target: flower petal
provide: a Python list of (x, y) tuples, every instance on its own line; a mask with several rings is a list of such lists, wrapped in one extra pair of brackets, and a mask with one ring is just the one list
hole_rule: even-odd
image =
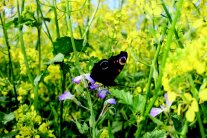
[(92, 84), (96, 83), (95, 82), (90, 76), (89, 72), (88, 74), (84, 74), (85, 78)]
[(116, 104), (116, 100), (112, 98), (109, 99), (104, 102), (107, 103), (115, 105)]
[(83, 76), (81, 75), (79, 76), (74, 77), (76, 78), (72, 78), (72, 82), (77, 83), (75, 84), (79, 84), (83, 78)]
[(166, 104), (168, 108), (172, 105), (172, 102), (170, 100), (169, 102), (168, 95), (166, 92), (164, 96), (166, 100)]
[(92, 90), (96, 90), (96, 88), (97, 88), (101, 85), (97, 84), (92, 84), (88, 87)]
[(59, 96), (59, 101), (65, 100), (68, 99), (73, 99), (74, 98), (74, 94), (73, 96), (68, 90), (67, 92), (65, 92)]
[(106, 94), (110, 94), (108, 90), (109, 89), (103, 88), (99, 88), (98, 92), (98, 96), (99, 98), (104, 99), (106, 96)]
[(163, 109), (159, 108), (152, 108), (150, 112), (150, 114), (153, 118), (154, 117), (163, 112)]

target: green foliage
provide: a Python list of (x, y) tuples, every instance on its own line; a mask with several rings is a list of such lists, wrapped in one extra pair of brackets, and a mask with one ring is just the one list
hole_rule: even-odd
[[(57, 38), (55, 42), (53, 43), (54, 49), (53, 53), (56, 54), (61, 53), (65, 55), (69, 55), (72, 51), (73, 53), (72, 43), (71, 38), (67, 36), (65, 36), (63, 37)], [(82, 52), (82, 51), (84, 52), (85, 50), (89, 45), (87, 42), (85, 46), (83, 42), (85, 41), (82, 39), (74, 39), (76, 49), (78, 52)]]
[(148, 133), (144, 134), (143, 138), (166, 138), (167, 137), (165, 133), (166, 132), (164, 132), (161, 130), (155, 130), (151, 132), (146, 132)]
[[(207, 25), (206, 21), (207, 13), (206, 1), (184, 0), (158, 0), (154, 1), (138, 0), (118, 0), (113, 3), (105, 0), (91, 1), (76, 0), (72, 1), (29, 1), (12, 1), (4, 1), (0, 8), (0, 110), (0, 137), (76, 137), (98, 137), (102, 138), (111, 137), (142, 137), (146, 138), (169, 137), (185, 137), (195, 130), (202, 138), (206, 138), (207, 110), (207, 76)], [(126, 64), (115, 81), (123, 86), (108, 87), (110, 93), (103, 99), (97, 98), (97, 90), (88, 89), (89, 84), (84, 74), (90, 73), (92, 66), (102, 59), (106, 59), (121, 51), (127, 51), (128, 55)], [(67, 91), (74, 97), (62, 102), (58, 100), (59, 96)], [(73, 80), (77, 76), (82, 79), (79, 84), (75, 84)], [(116, 100), (116, 105), (104, 102), (113, 98)], [(154, 118), (151, 111), (160, 112)], [(167, 92), (168, 100), (164, 96)]]

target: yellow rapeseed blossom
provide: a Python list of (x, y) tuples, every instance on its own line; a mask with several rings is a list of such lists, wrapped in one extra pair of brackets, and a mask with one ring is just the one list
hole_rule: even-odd
[(44, 123), (43, 123), (39, 126), (38, 130), (42, 133), (46, 133), (48, 130), (47, 131), (48, 124)]
[(195, 118), (195, 113), (198, 112), (198, 104), (196, 100), (196, 99), (193, 98), (193, 100), (186, 113), (186, 118), (189, 122), (193, 122)]
[[(33, 69), (37, 68), (38, 64), (38, 51), (37, 51), (33, 48), (27, 48), (26, 52), (27, 54), (27, 58), (30, 69), (31, 69), (35, 70)], [(21, 70), (21, 74), (26, 75), (26, 68), (24, 56), (21, 54), (23, 53), (19, 54), (19, 61)]]
[(107, 129), (103, 129), (102, 133), (100, 134), (100, 138), (109, 138), (108, 130)]
[(203, 103), (203, 102), (207, 101), (207, 88), (203, 89), (199, 92), (199, 99), (200, 99), (199, 103)]
[(44, 81), (47, 82), (51, 82), (55, 83), (56, 81), (60, 81), (61, 77), (60, 72), (60, 66), (58, 65), (50, 65), (47, 70), (48, 70), (49, 74), (49, 75), (44, 78)]

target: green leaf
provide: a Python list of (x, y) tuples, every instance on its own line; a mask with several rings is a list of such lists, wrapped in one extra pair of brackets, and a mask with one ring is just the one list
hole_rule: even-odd
[[(66, 36), (58, 38), (57, 38), (55, 42), (53, 42), (54, 49), (53, 53), (56, 54), (61, 53), (65, 55), (69, 55), (72, 51), (73, 52), (72, 44), (71, 39), (70, 37)], [(76, 50), (79, 52), (84, 51), (89, 45), (87, 42), (86, 44), (83, 48), (83, 41), (85, 40), (81, 39), (74, 39)]]
[(140, 95), (136, 95), (138, 96), (134, 96), (133, 99), (133, 103), (132, 108), (133, 106), (133, 111), (134, 113), (141, 112), (143, 110), (144, 106), (145, 100), (144, 96)]
[(13, 23), (13, 21), (9, 21), (9, 22), (5, 24), (5, 28), (6, 30), (10, 28), (10, 27)]
[(54, 58), (44, 64), (52, 64), (56, 62), (62, 62), (64, 59), (64, 55), (62, 53), (58, 53)]
[(41, 74), (37, 76), (36, 77), (34, 80), (34, 85), (37, 86), (43, 75), (44, 74)]
[(120, 99), (121, 103), (131, 105), (132, 107), (133, 102), (133, 98), (132, 94), (131, 94), (128, 92), (126, 92), (122, 90), (115, 89), (111, 89), (110, 92), (112, 95), (119, 99)]
[(176, 131), (181, 132), (182, 130), (182, 122), (183, 124), (182, 119), (180, 116), (176, 115), (171, 115), (171, 118), (173, 122), (174, 128), (175, 126)]
[(83, 134), (87, 132), (88, 130), (88, 126), (84, 121), (83, 125), (76, 120), (75, 122), (78, 129), (81, 134)]
[(167, 137), (164, 131), (160, 130), (153, 130), (155, 131), (145, 133), (143, 137), (141, 138), (166, 138)]
[(11, 121), (15, 118), (14, 113), (10, 112), (12, 113), (6, 114), (5, 114), (2, 122), (4, 125)]

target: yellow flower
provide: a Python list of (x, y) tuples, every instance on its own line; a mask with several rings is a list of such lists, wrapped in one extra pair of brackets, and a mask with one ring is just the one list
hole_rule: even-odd
[(189, 122), (193, 122), (195, 118), (195, 112), (191, 111), (193, 110), (188, 109), (188, 111), (186, 113), (186, 118)]
[(203, 89), (199, 92), (199, 99), (200, 99), (199, 103), (203, 103), (203, 102), (207, 101), (207, 88)]
[(188, 109), (186, 113), (186, 118), (189, 122), (193, 122), (194, 121), (196, 112), (198, 112), (199, 108), (198, 110), (198, 104), (195, 98), (191, 98), (194, 100), (191, 102), (191, 104)]
[(100, 137), (101, 138), (109, 138), (108, 130), (106, 129), (104, 129), (101, 134)]
[(50, 65), (47, 69), (49, 73), (49, 75), (44, 78), (44, 81), (47, 82), (51, 82), (56, 83), (54, 82), (61, 79), (60, 73), (60, 69), (59, 65)]
[(174, 92), (170, 92), (170, 91), (166, 94), (168, 94), (168, 98), (170, 102), (174, 102), (177, 96), (178, 95)]
[(38, 129), (41, 133), (46, 133), (48, 131), (47, 127), (49, 126), (45, 123), (42, 123)]

